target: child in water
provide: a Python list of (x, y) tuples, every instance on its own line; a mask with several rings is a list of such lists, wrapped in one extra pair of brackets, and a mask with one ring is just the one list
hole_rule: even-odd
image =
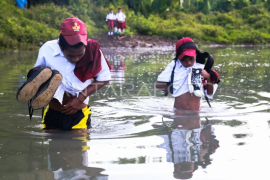
[(197, 46), (191, 38), (187, 37), (181, 39), (177, 42), (176, 47), (177, 56), (166, 68), (158, 77), (156, 85), (156, 89), (157, 88), (166, 92), (165, 93), (171, 92), (172, 96), (175, 97), (174, 108), (178, 110), (200, 110), (200, 99), (205, 96), (208, 98), (212, 98), (218, 86), (217, 83), (219, 82), (218, 78), (218, 74), (213, 70), (208, 70), (203, 69), (205, 64), (199, 63), (195, 60), (198, 58), (198, 53), (205, 54), (197, 50)]

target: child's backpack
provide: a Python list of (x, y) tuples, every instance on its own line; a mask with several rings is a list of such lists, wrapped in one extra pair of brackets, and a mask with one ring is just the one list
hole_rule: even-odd
[[(193, 42), (189, 42), (182, 44), (177, 50), (176, 57), (174, 58), (175, 64), (172, 71), (171, 76), (171, 81), (166, 84), (170, 87), (170, 93), (173, 94), (173, 89), (174, 73), (176, 65), (176, 63), (181, 52), (186, 49), (193, 48), (191, 49), (196, 49), (197, 56), (196, 57), (196, 62), (205, 65), (204, 69), (210, 74), (213, 79), (213, 80), (215, 83), (219, 83), (220, 82), (218, 73), (215, 71), (211, 69), (213, 67), (214, 61), (213, 57), (207, 52), (200, 52), (202, 51), (198, 50), (197, 45)], [(205, 96), (206, 99), (210, 107), (211, 107), (207, 97)], [(169, 93), (165, 93), (165, 96), (169, 95), (167, 94)], [(207, 61), (205, 60), (207, 57)]]

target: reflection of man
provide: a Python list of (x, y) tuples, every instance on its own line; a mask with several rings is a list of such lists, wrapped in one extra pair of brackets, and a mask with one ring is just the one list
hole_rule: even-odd
[(16, 0), (17, 7), (24, 9), (27, 9), (27, 0)]
[(112, 56), (112, 60), (111, 64), (113, 64), (113, 69), (111, 71), (112, 83), (118, 83), (120, 84), (125, 82), (125, 73), (126, 67), (125, 63), (124, 58), (123, 56), (118, 55), (116, 56)]
[(179, 117), (176, 117), (174, 120), (175, 129), (170, 132), (166, 135), (159, 135), (164, 139), (164, 143), (158, 146), (167, 150), (167, 162), (174, 162), (174, 177), (177, 179), (189, 179), (193, 176), (193, 172), (198, 169), (199, 164), (204, 168), (208, 165), (211, 164), (210, 159), (210, 155), (213, 154), (218, 147), (218, 142), (215, 138), (213, 133), (213, 129), (210, 124), (208, 124), (202, 127), (201, 124), (200, 117), (196, 114), (187, 114), (182, 112), (178, 112)]
[(48, 169), (52, 171), (54, 175), (54, 180), (71, 179), (79, 179), (100, 180), (108, 180), (108, 176), (100, 173), (105, 170), (101, 168), (91, 167), (87, 167), (88, 163), (88, 157), (87, 151), (89, 148), (87, 145), (88, 137), (87, 132), (84, 137), (81, 136), (77, 137), (61, 139), (52, 139), (49, 143), (48, 167)]

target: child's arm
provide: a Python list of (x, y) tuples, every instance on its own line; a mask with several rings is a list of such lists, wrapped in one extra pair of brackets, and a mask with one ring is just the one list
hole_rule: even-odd
[(169, 87), (166, 82), (157, 81), (156, 84), (156, 88), (166, 92), (169, 92)]
[(212, 95), (213, 93), (213, 85), (211, 76), (208, 72), (203, 69), (202, 72), (202, 74), (205, 80), (207, 80), (207, 93), (208, 95)]
[(166, 69), (159, 75), (156, 83), (156, 88), (166, 92), (169, 92), (169, 85), (168, 87), (167, 83), (170, 82), (171, 76), (172, 71), (175, 64), (175, 61), (172, 61), (171, 63), (167, 65)]

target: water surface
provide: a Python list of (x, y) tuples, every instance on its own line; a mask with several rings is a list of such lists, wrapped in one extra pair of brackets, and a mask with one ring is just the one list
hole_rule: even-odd
[[(215, 59), (215, 69), (220, 75), (221, 82), (213, 100), (209, 101), (213, 108), (209, 108), (204, 100), (198, 117), (180, 117), (173, 119), (173, 100), (172, 96), (164, 97), (160, 91), (155, 89), (154, 84), (159, 74), (174, 57), (174, 51), (169, 47), (156, 50), (148, 49), (104, 49), (107, 58), (113, 65), (112, 74), (113, 78), (109, 85), (91, 96), (89, 104), (92, 108), (92, 129), (91, 134), (71, 134), (66, 132), (55, 134), (42, 133), (41, 128), (41, 110), (35, 111), (31, 123), (27, 112), (27, 103), (18, 103), (15, 97), (17, 90), (25, 81), (28, 70), (32, 68), (36, 60), (38, 52), (22, 51), (17, 52), (13, 51), (0, 52), (0, 179), (20, 179), (87, 179), (108, 180), (157, 179), (164, 180), (175, 179), (175, 171), (176, 158), (172, 159), (172, 154), (187, 153), (186, 149), (188, 148), (195, 153), (193, 161), (196, 166), (192, 173), (192, 179), (218, 180), (259, 179), (268, 179), (268, 168), (267, 164), (270, 158), (269, 133), (270, 111), (269, 100), (270, 96), (269, 83), (269, 48), (259, 47), (201, 48), (211, 53)], [(171, 150), (170, 143), (175, 136), (176, 141), (180, 139), (181, 132), (177, 128), (177, 123), (190, 122), (200, 122), (202, 126), (206, 124), (206, 116), (211, 124), (211, 131), (204, 130), (204, 136), (212, 139), (210, 145), (205, 142), (196, 143), (190, 139), (189, 143), (180, 143)], [(209, 159), (202, 158), (203, 154), (209, 154)], [(184, 158), (179, 161), (190, 161)]]

